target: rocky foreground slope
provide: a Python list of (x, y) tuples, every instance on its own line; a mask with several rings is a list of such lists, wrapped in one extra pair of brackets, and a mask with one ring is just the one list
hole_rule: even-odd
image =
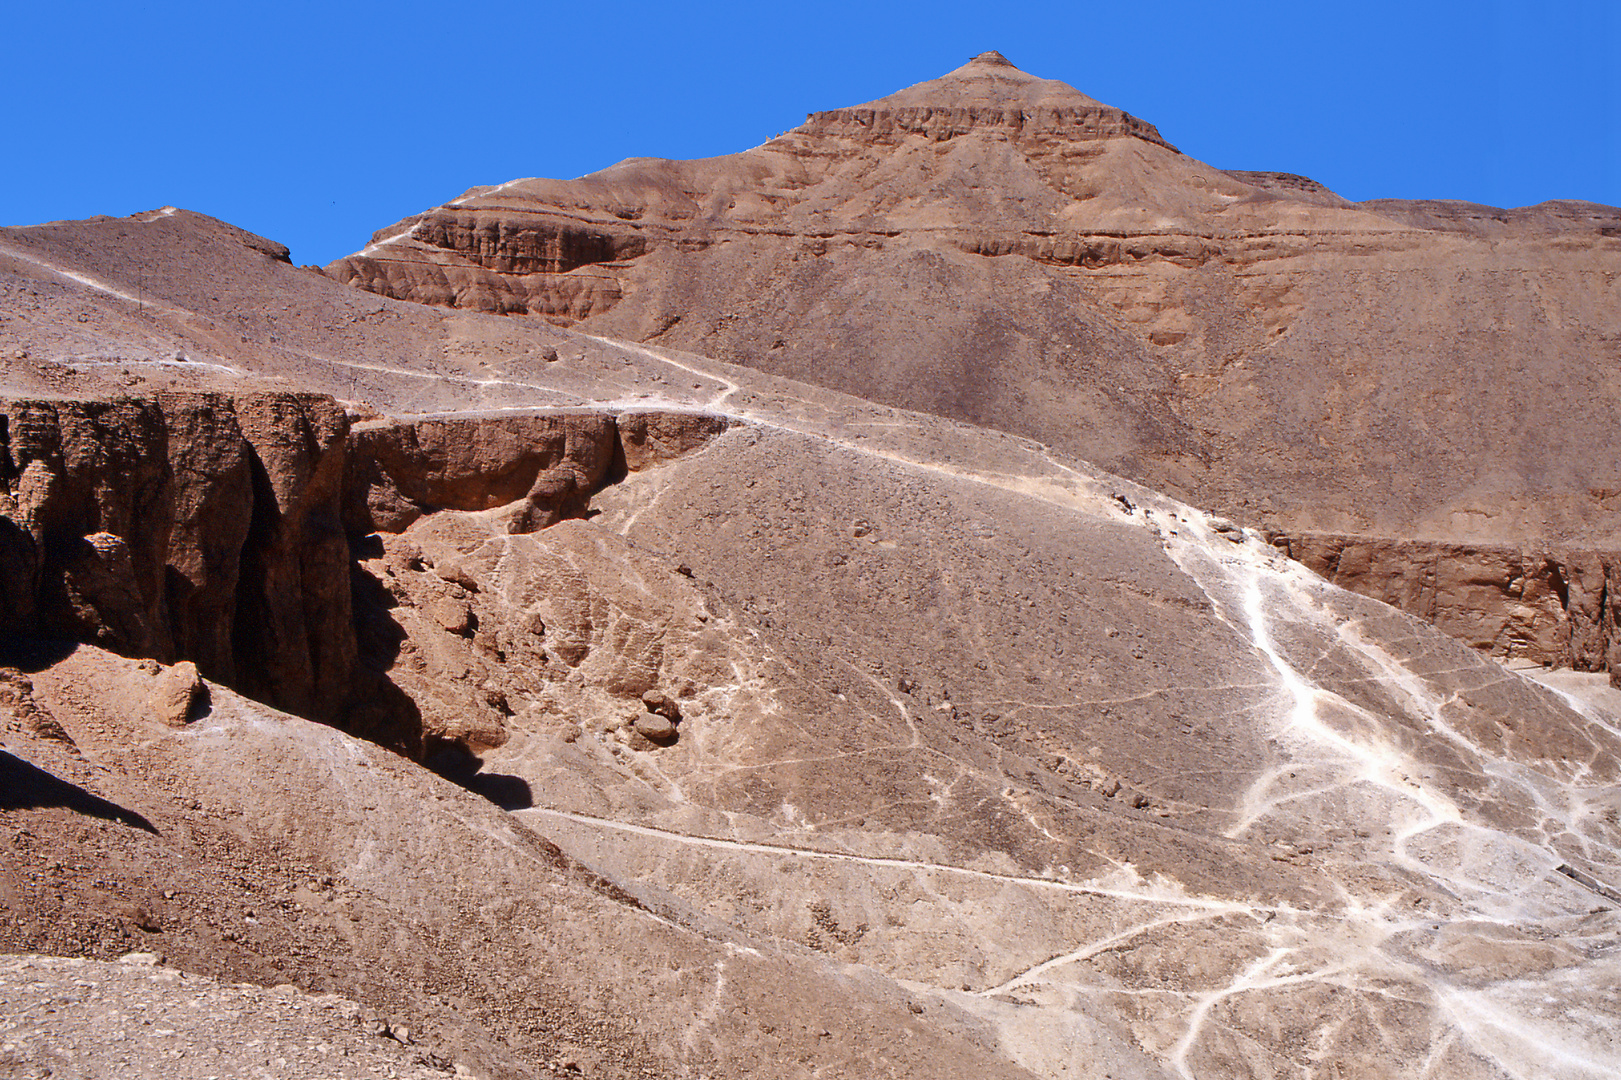
[[(382, 298), (291, 265), (275, 244), (181, 210), (0, 232), (5, 600), (0, 698), (0, 933), (1, 1061), (14, 1072), (186, 1075), (194, 1010), (218, 1012), (242, 1041), (229, 1059), (277, 1076), (327, 1050), (354, 1063), (487, 1076), (952, 1076), (1598, 1078), (1618, 1073), (1621, 713), (1601, 674), (1534, 684), (1413, 617), (1335, 586), (1280, 550), (1279, 540), (1087, 464), (1059, 446), (847, 395), (658, 345), (623, 344), (546, 323)], [(134, 1035), (49, 1041), (35, 1019), (50, 1007), (73, 1032), (98, 1015)], [(1098, 106), (1086, 122), (1162, 153), (1151, 131)], [(138, 977), (29, 955), (110, 959), (161, 953)], [(1351, 543), (1294, 552), (1334, 574), (1357, 567)]]

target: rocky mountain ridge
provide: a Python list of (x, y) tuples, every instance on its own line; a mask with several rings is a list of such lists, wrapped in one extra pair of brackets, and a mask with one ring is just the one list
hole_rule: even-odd
[[(743, 162), (632, 163), (574, 185), (523, 181), (432, 213), (452, 238), (540, 268), (514, 277), (396, 232), (377, 245), (395, 278), (617, 296), (606, 316), (675, 315), (654, 340), (380, 296), (291, 265), (277, 244), (183, 210), (0, 231), (0, 348), (4, 348), (6, 651), (0, 676), (0, 951), (98, 959), (161, 953), (194, 987), (77, 968), (85, 996), (60, 999), (57, 960), (5, 960), (0, 990), (15, 1012), (99, 1010), (132, 1037), (76, 1043), (101, 1073), (164, 1072), (178, 1043), (135, 1022), (143, 999), (221, 1010), (268, 1073), (341, 1046), (361, 1062), (486, 1077), (1108, 1076), (1146, 1080), (1607, 1078), (1617, 1073), (1616, 902), (1621, 882), (1621, 698), (1599, 673), (1513, 671), (1420, 620), (1326, 580), (1386, 595), (1484, 649), (1600, 663), (1614, 624), (1609, 555), (1571, 522), (1606, 502), (1603, 451), (1549, 456), (1605, 409), (1602, 364), (1562, 385), (1565, 425), (1509, 445), (1492, 415), (1544, 416), (1551, 397), (1502, 402), (1607, 332), (1604, 285), (1573, 286), (1547, 250), (1603, 265), (1609, 242), (1534, 216), (1441, 233), (1370, 214), (1296, 178), (1223, 175), (1135, 133), (1075, 138), (1009, 115), (1103, 106), (990, 57), (873, 109), (929, 109), (943, 86), (967, 111), (874, 140), (795, 133)], [(1449, 352), (1391, 365), (1389, 311), (1434, 300), (1394, 273), (1430, 275), (1499, 227), (1497, 285), (1447, 294), (1549, 352), (1505, 357), (1467, 343), (1486, 324), (1443, 307), (1417, 312), (1482, 380), (1523, 361), (1524, 381), (1483, 396), (1439, 376)], [(688, 333), (708, 348), (773, 333), (831, 383), (877, 387), (869, 399), (671, 346)], [(976, 236), (1118, 239), (1120, 260), (969, 253)], [(1175, 463), (1190, 485), (1245, 492), (1255, 513), (1235, 520), (1136, 482)], [(1049, 442), (892, 404), (907, 394), (1054, 431)], [(57, 1068), (60, 1045), (14, 1026), (4, 1068)], [(593, 263), (597, 236), (654, 238), (643, 256)], [(355, 1029), (297, 1007), (327, 993), (356, 1003)], [(1215, 246), (1216, 259), (1154, 252), (1164, 236)], [(1352, 528), (1367, 518), (1402, 525), (1405, 548)], [(1103, 448), (1130, 476), (1086, 462), (1065, 441)], [(234, 1020), (241, 1001), (261, 1003), (269, 1028)]]
[(468, 310), (532, 316), (629, 341), (657, 342), (904, 408), (958, 418), (1036, 439), (1264, 529), (1471, 544), (1608, 546), (1618, 520), (1607, 498), (1621, 472), (1604, 433), (1617, 403), (1604, 366), (1621, 358), (1614, 292), (1621, 209), (1567, 201), (1509, 211), (1441, 201), (1350, 203), (1310, 180), (1276, 173), (1222, 172), (1175, 152), (1146, 124), (987, 53), (948, 75), (862, 107), (812, 114), (805, 125), (740, 155), (689, 162), (634, 159), (575, 181), (521, 179), (479, 189), (380, 231), (365, 249), (326, 268), (335, 279), (387, 296)]

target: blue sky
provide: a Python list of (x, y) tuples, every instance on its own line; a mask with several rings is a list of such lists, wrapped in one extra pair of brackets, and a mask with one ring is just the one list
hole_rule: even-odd
[(1614, 0), (1449, 3), (1085, 3), (651, 3), (442, 5), (289, 1), (259, 5), (14, 0), (0, 8), (0, 100), (7, 104), (0, 169), (0, 225), (180, 206), (211, 214), (291, 245), (295, 262), (323, 262), (362, 247), (373, 230), (476, 186), (524, 176), (578, 176), (630, 156), (702, 157), (745, 149), (803, 121), (805, 112), (856, 103), (944, 73), (986, 48), (1149, 120), (1185, 152), (1223, 168), (1277, 169), (1309, 175), (1353, 199), (1387, 196), (1453, 198), (1510, 206), (1568, 197), (1621, 205), (1621, 4)]

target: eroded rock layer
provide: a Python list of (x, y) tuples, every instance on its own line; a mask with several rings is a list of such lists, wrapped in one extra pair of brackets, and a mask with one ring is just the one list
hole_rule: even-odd
[(1621, 361), (1621, 209), (1570, 201), (1508, 211), (1440, 200), (1351, 203), (1303, 176), (1215, 169), (1174, 151), (1151, 125), (987, 54), (952, 73), (863, 106), (813, 113), (804, 125), (739, 155), (696, 161), (633, 159), (575, 181), (523, 179), (483, 188), (380, 231), (367, 248), (326, 268), (333, 277), (379, 294), (469, 310), (534, 315), (611, 336), (676, 347), (889, 403), (1022, 433), (1244, 521), (1291, 533), (1350, 533), (1476, 544), (1608, 546), (1620, 520), (1611, 493), (1621, 488), (1621, 459), (1608, 432), (1621, 399), (1605, 372)]
[(0, 401), (0, 475), (5, 482), (0, 510), (0, 569), (4, 574), (4, 629), (11, 634), (46, 632), (165, 662), (190, 661), (206, 676), (289, 712), (347, 726), (419, 756), (424, 738), (413, 704), (399, 698), (378, 664), (362, 662), (356, 631), (353, 549), (370, 532), (399, 532), (425, 513), (443, 509), (497, 511), (507, 532), (524, 534), (585, 512), (589, 498), (610, 481), (692, 449), (728, 425), (724, 417), (640, 413), (627, 416), (628, 451), (614, 413), (584, 410), (542, 415), (375, 421), (356, 424), (331, 397), (281, 393), (237, 395), (168, 393), (149, 399)]
[(1612, 683), (1621, 678), (1621, 555), (1612, 551), (1556, 551), (1363, 537), (1309, 535), (1298, 537), (1273, 537), (1274, 544), (1331, 582), (1419, 616), (1472, 647), (1499, 657), (1528, 660), (1544, 666), (1588, 672), (1611, 671)]
[(192, 659), (208, 677), (248, 686), (265, 700), (304, 714), (331, 718), (340, 709), (354, 668), (346, 545), (339, 518), (349, 424), (342, 408), (327, 397), (284, 393), (259, 395), (175, 394), (105, 401), (29, 400), (0, 402), (0, 429), (7, 431), (0, 471), (5, 476), (3, 537), (8, 629), (45, 628), (136, 656)]

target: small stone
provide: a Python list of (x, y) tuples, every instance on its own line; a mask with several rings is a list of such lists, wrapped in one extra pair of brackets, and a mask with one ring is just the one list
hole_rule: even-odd
[(557, 349), (552, 346), (544, 346), (539, 349), (539, 355), (542, 360), (549, 363), (558, 361), (559, 357)]
[(163, 957), (157, 953), (141, 951), (126, 953), (120, 959), (121, 963), (144, 966), (157, 966), (163, 962)]
[(634, 720), (634, 730), (655, 743), (667, 743), (675, 739), (677, 732), (675, 725), (666, 717), (652, 713), (644, 713)]
[(458, 585), (473, 593), (478, 593), (480, 589), (480, 583), (464, 565), (452, 559), (446, 559), (437, 563), (434, 568), (435, 575), (445, 582)]
[(648, 713), (664, 717), (674, 723), (679, 723), (682, 717), (677, 701), (663, 691), (654, 689), (643, 693), (642, 702)]
[(424, 608), (424, 612), (433, 623), (450, 633), (465, 636), (473, 629), (476, 623), (473, 615), (468, 605), (451, 599), (441, 598), (430, 601)]

